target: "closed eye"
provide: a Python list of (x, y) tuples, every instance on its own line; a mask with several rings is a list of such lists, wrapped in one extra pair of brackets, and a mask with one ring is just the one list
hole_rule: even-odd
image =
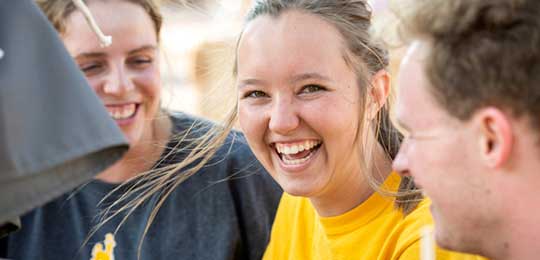
[(151, 64), (153, 63), (153, 59), (149, 57), (137, 57), (129, 60), (128, 63), (136, 68), (145, 68)]
[(79, 67), (82, 72), (86, 75), (92, 75), (97, 73), (101, 71), (104, 67), (101, 63), (97, 62), (91, 62), (93, 63), (80, 64)]

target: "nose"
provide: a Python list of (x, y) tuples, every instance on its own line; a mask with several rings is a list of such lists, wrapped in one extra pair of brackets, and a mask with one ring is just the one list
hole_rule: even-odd
[(402, 143), (402, 145), (398, 153), (394, 159), (392, 164), (393, 170), (400, 174), (402, 176), (407, 177), (411, 177), (411, 175), (409, 169), (408, 160), (406, 155), (405, 148), (406, 143)]
[(289, 98), (277, 98), (274, 103), (271, 112), (269, 124), (269, 129), (273, 132), (283, 135), (288, 134), (297, 128), (298, 128), (300, 121), (298, 115), (296, 106), (293, 100)]
[(107, 76), (103, 85), (103, 92), (107, 94), (116, 95), (122, 94), (130, 91), (134, 89), (134, 85), (127, 72), (122, 66), (117, 66), (111, 70)]

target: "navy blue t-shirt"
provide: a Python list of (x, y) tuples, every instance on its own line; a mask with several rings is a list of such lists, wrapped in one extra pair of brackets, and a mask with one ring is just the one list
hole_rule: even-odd
[[(148, 260), (160, 259), (167, 260), (172, 259), (261, 259), (268, 242), (272, 224), (281, 194), (281, 189), (262, 168), (250, 151), (241, 134), (233, 132), (208, 165), (177, 187), (167, 199), (152, 224), (143, 241), (140, 259)], [(124, 215), (117, 216), (102, 227), (83, 245), (90, 231), (99, 221), (100, 211), (109, 203), (122, 194), (122, 190), (115, 193), (99, 207), (98, 202), (119, 185), (93, 180), (93, 181), (37, 209), (22, 217), (22, 229), (0, 241), (0, 256), (16, 260), (62, 259), (101, 260), (137, 260), (138, 246), (154, 203), (159, 197), (158, 193), (132, 214), (116, 233), (115, 232)], [(183, 114), (171, 116), (174, 126), (174, 132), (179, 133), (189, 128), (195, 122), (199, 122), (191, 134), (197, 136), (206, 131), (211, 124)], [(165, 160), (160, 167), (182, 159), (186, 153), (180, 152)], [(177, 143), (171, 141), (167, 147), (175, 147)]]

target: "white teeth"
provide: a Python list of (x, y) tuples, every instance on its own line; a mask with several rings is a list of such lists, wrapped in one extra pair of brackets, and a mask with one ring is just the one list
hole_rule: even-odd
[(303, 143), (287, 144), (282, 144), (276, 143), (276, 148), (279, 153), (288, 155), (295, 154), (296, 154), (303, 151), (311, 149), (316, 146), (321, 142), (318, 141), (304, 141)]
[(315, 153), (310, 153), (309, 155), (303, 158), (299, 159), (288, 159), (284, 157), (282, 159), (283, 163), (287, 165), (299, 165), (304, 163), (310, 159), (313, 155)]
[(293, 147), (291, 146), (287, 146), (289, 147), (285, 147), (284, 152), (286, 154), (292, 154), (292, 151)]
[(131, 117), (135, 114), (136, 110), (136, 105), (134, 104), (129, 104), (131, 105), (117, 106), (107, 106), (107, 109), (110, 115), (113, 119), (118, 120), (126, 119)]

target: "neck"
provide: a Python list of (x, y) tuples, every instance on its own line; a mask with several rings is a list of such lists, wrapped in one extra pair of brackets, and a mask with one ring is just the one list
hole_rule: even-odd
[(339, 190), (327, 191), (329, 193), (322, 196), (310, 197), (310, 200), (320, 217), (329, 217), (341, 215), (353, 209), (364, 202), (373, 194), (374, 190), (369, 185), (361, 173), (356, 173), (351, 175), (347, 182), (343, 184)]
[(529, 230), (524, 234), (515, 239), (510, 237), (504, 238), (498, 243), (498, 247), (496, 248), (492, 244), (492, 248), (485, 251), (492, 252), (491, 254), (485, 254), (492, 260), (504, 260), (509, 259), (532, 260), (536, 260), (540, 255), (540, 234), (539, 236), (540, 230)]
[(164, 150), (172, 132), (172, 124), (168, 116), (158, 116), (155, 120), (152, 133), (149, 137), (141, 141), (136, 145), (130, 148), (120, 160), (96, 176), (96, 179), (109, 183), (119, 183), (124, 182), (136, 176), (141, 173), (151, 170), (151, 169), (159, 159)]
[[(365, 174), (357, 171), (351, 171), (348, 176), (340, 185), (336, 185), (337, 188), (333, 190), (325, 190), (324, 195), (311, 197), (310, 200), (320, 217), (329, 217), (341, 215), (355, 208), (367, 200), (375, 191), (369, 183)], [(372, 159), (373, 163), (369, 169), (369, 173), (378, 183), (382, 183), (388, 177), (391, 172), (391, 161), (386, 157), (382, 147), (377, 144)]]
[(501, 216), (501, 222), (495, 230), (499, 233), (491, 235), (492, 239), (486, 241), (488, 244), (483, 251), (493, 260), (517, 259), (524, 260), (529, 260), (539, 259), (540, 252), (540, 210), (538, 207), (538, 187), (540, 184), (540, 179), (536, 170), (540, 165), (530, 162), (536, 162), (532, 160), (522, 164), (529, 168), (524, 168), (505, 174), (505, 178), (500, 180), (496, 185), (505, 188), (498, 190), (499, 197), (497, 199), (500, 204), (500, 211), (496, 214)]
[(508, 223), (502, 224), (504, 233), (500, 237), (498, 244), (491, 246), (487, 252), (495, 252), (490, 259), (497, 260), (511, 259), (530, 260), (534, 260), (539, 258), (540, 254), (540, 225), (538, 220), (540, 219), (540, 209), (537, 208), (538, 192), (532, 191), (529, 192), (525, 191), (521, 193), (519, 197), (516, 196), (516, 200), (513, 205), (512, 209), (507, 211), (508, 213), (506, 217)]

